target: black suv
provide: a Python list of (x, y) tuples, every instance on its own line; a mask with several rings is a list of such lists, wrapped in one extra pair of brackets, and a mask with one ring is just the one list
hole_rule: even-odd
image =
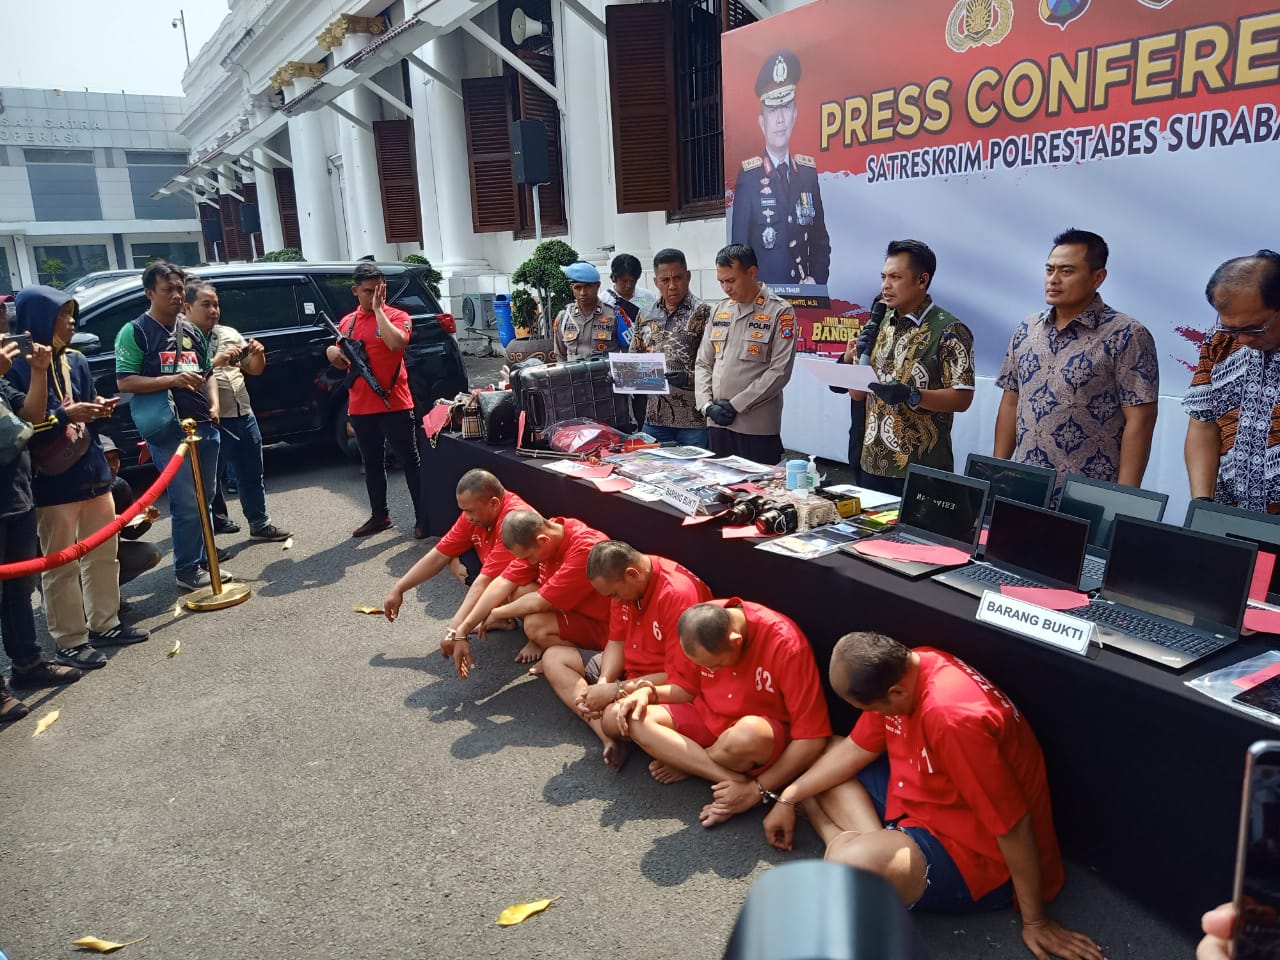
[[(272, 263), (204, 266), (190, 272), (217, 287), (223, 323), (263, 343), (268, 361), (262, 375), (245, 378), (264, 442), (291, 441), (327, 434), (348, 455), (359, 456), (348, 436), (346, 374), (329, 365), (324, 349), (335, 340), (319, 321), (322, 313), (337, 323), (357, 306), (351, 290), (355, 263)], [(467, 388), (467, 374), (455, 338), (453, 316), (442, 312), (423, 280), (423, 268), (399, 263), (379, 264), (387, 279), (387, 301), (413, 317), (413, 333), (405, 358), (419, 419), (436, 398), (451, 397)], [(74, 346), (87, 356), (99, 393), (106, 398), (117, 394), (114, 343), (118, 331), (149, 308), (139, 276), (94, 288), (77, 297), (80, 309)], [(126, 463), (136, 460), (138, 434), (129, 411), (130, 395), (126, 395), (103, 431), (116, 442)]]

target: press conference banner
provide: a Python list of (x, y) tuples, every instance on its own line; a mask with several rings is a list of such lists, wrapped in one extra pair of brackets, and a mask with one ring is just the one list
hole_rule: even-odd
[(1182, 394), (1213, 316), (1202, 290), (1218, 262), (1263, 247), (1280, 248), (1280, 5), (1274, 0), (941, 0), (821, 0), (723, 35), (726, 182), (729, 235), (758, 249), (764, 278), (799, 307), (798, 350), (839, 354), (876, 295), (887, 241), (911, 237), (927, 242), (938, 255), (933, 297), (972, 328), (979, 376), (996, 376), (1016, 323), (1044, 305), (1043, 266), (1056, 233), (1073, 226), (1102, 233), (1112, 249), (1105, 301), (1145, 322), (1161, 353), (1162, 394)]

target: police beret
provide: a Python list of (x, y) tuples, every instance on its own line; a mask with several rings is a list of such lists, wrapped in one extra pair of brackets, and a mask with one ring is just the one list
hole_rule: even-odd
[(601, 278), (598, 267), (586, 262), (577, 262), (563, 268), (564, 272), (571, 281), (586, 283), (599, 283)]
[(800, 79), (801, 71), (799, 60), (791, 51), (783, 49), (776, 52), (767, 57), (758, 75), (755, 90), (764, 106), (773, 107), (783, 106), (794, 101), (796, 85)]

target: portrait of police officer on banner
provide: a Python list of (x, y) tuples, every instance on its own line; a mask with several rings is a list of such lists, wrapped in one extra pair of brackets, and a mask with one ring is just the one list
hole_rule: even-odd
[(801, 70), (798, 58), (790, 50), (780, 50), (767, 57), (757, 77), (755, 91), (761, 102), (759, 122), (766, 146), (761, 154), (743, 160), (735, 182), (730, 234), (731, 242), (749, 245), (756, 251), (759, 263), (759, 278), (780, 294), (799, 293), (794, 286), (827, 284), (830, 265), (830, 248), (814, 157), (790, 153), (790, 142), (798, 114), (796, 96)]

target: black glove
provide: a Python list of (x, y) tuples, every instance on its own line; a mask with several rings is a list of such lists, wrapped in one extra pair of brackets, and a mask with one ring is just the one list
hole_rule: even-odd
[(665, 374), (666, 381), (673, 387), (681, 389), (690, 390), (694, 389), (694, 384), (693, 375), (688, 371), (673, 371)]
[(712, 402), (707, 409), (707, 417), (720, 427), (728, 427), (736, 418), (737, 412), (730, 402), (726, 400)]
[(869, 391), (884, 403), (895, 406), (905, 404), (916, 406), (920, 401), (919, 391), (914, 387), (892, 380), (871, 384), (869, 386)]

